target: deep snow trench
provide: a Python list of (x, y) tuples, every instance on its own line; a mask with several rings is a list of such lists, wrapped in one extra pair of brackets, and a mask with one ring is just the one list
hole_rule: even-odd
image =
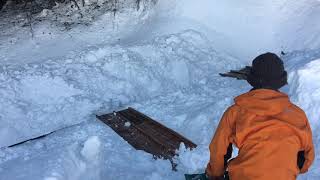
[[(162, 0), (151, 9), (147, 0), (145, 5), (149, 7), (136, 10), (134, 4), (124, 7), (118, 15), (101, 14), (88, 26), (77, 26), (63, 34), (56, 28), (50, 25), (51, 19), (46, 19), (34, 26), (34, 39), (30, 38), (28, 30), (4, 25), (8, 19), (2, 18), (1, 27), (8, 27), (0, 40), (0, 131), (0, 180), (96, 180), (109, 179), (134, 180), (138, 179), (153, 180), (175, 180), (184, 178), (183, 173), (199, 173), (203, 171), (209, 158), (208, 144), (223, 112), (233, 101), (234, 97), (251, 89), (246, 82), (221, 78), (218, 73), (241, 67), (248, 64), (254, 56), (266, 51), (287, 52), (283, 57), (289, 74), (289, 85), (282, 89), (290, 95), (292, 101), (305, 110), (313, 129), (316, 154), (320, 153), (319, 115), (320, 111), (320, 78), (314, 75), (320, 73), (320, 40), (316, 33), (320, 30), (320, 25), (315, 23), (319, 17), (320, 2), (315, 0), (298, 2), (286, 0), (257, 2), (249, 0), (241, 2), (230, 0), (221, 2), (214, 0), (187, 1)], [(170, 162), (165, 160), (154, 160), (152, 156), (146, 153), (134, 150), (131, 146), (109, 128), (95, 119), (95, 114), (107, 113), (127, 107), (134, 107), (187, 137), (199, 145), (193, 152), (180, 147), (180, 156), (176, 158), (178, 172), (172, 172)], [(299, 179), (320, 179), (320, 159), (318, 155), (313, 165), (307, 174), (299, 176)], [(6, 146), (59, 129), (62, 129), (41, 139), (10, 148)], [(63, 8), (50, 13), (64, 12)]]

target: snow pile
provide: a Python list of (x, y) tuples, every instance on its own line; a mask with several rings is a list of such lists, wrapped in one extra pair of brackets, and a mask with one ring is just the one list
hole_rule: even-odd
[(319, 120), (320, 108), (320, 77), (316, 75), (320, 74), (320, 53), (319, 49), (314, 51), (305, 51), (295, 52), (290, 54), (284, 58), (289, 70), (289, 81), (288, 79), (289, 87), (288, 92), (291, 98), (291, 100), (305, 111), (310, 123), (310, 125), (313, 131), (313, 139), (315, 146), (316, 159), (308, 174), (301, 176), (301, 178), (312, 179), (317, 179), (320, 175), (318, 168), (320, 165), (320, 158), (316, 155), (320, 153), (320, 136), (319, 132), (320, 124)]
[[(30, 142), (12, 149), (4, 149), (0, 151), (0, 159), (1, 167), (5, 168), (8, 173), (1, 174), (0, 179), (37, 179), (45, 175), (49, 178), (64, 179), (76, 179), (96, 177), (100, 175), (102, 179), (112, 179), (115, 175), (121, 179), (148, 179), (152, 178), (165, 179), (178, 179), (183, 177), (184, 172), (203, 171), (203, 166), (208, 160), (208, 145), (222, 112), (232, 101), (232, 97), (236, 95), (244, 83), (234, 80), (226, 81), (217, 74), (243, 65), (239, 62), (224, 54), (217, 53), (203, 34), (191, 30), (187, 30), (179, 33), (156, 37), (152, 40), (130, 45), (92, 47), (79, 54), (72, 54), (65, 59), (51, 60), (41, 63), (31, 63), (23, 65), (5, 65), (1, 70), (1, 84), (6, 84), (1, 89), (1, 94), (11, 94), (11, 96), (1, 96), (1, 113), (6, 115), (1, 121), (7, 131), (1, 131), (10, 143), (14, 140), (7, 137), (17, 136), (26, 138), (33, 134), (48, 132), (63, 127), (86, 121), (80, 124), (57, 132), (43, 139), (38, 140), (36, 144)], [(198, 146), (196, 151), (182, 153), (177, 160), (180, 169), (178, 173), (172, 173), (169, 161), (159, 160), (155, 161), (149, 153), (136, 151), (110, 129), (95, 121), (93, 114), (101, 112), (111, 111), (128, 106), (132, 106), (172, 128), (194, 141)], [(97, 161), (86, 161), (87, 152), (93, 143), (93, 148), (100, 146), (96, 154), (106, 154)], [(93, 174), (83, 175), (86, 170), (95, 164), (100, 164)], [(99, 136), (99, 142), (92, 138), (82, 149), (81, 145), (88, 136)], [(29, 164), (40, 169), (36, 172), (32, 171)], [(23, 125), (23, 123), (33, 124), (34, 129)], [(20, 170), (19, 177), (15, 176), (17, 170)], [(40, 163), (45, 160), (48, 164)], [(72, 172), (79, 172), (80, 176)], [(26, 157), (20, 162), (21, 157)], [(23, 135), (21, 129), (25, 130)]]
[(0, 78), (2, 87), (0, 91), (1, 111), (1, 124), (5, 124), (1, 130), (2, 137), (0, 145), (4, 146), (12, 144), (25, 139), (37, 136), (68, 126), (82, 122), (99, 109), (106, 110), (114, 110), (131, 102), (146, 100), (164, 94), (178, 91), (194, 91), (207, 88), (206, 85), (212, 83), (208, 80), (219, 75), (212, 73), (225, 70), (240, 65), (236, 62), (226, 66), (223, 62), (227, 58), (232, 62), (230, 58), (221, 56), (211, 48), (207, 40), (200, 34), (194, 31), (186, 31), (181, 33), (157, 38), (148, 43), (129, 47), (116, 46), (112, 47), (95, 48), (78, 55), (72, 55), (65, 60), (48, 61), (41, 63), (32, 63), (24, 65), (9, 65), (1, 67)]

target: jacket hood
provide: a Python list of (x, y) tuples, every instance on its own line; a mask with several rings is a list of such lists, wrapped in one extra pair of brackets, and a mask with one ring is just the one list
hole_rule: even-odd
[(282, 112), (288, 107), (292, 104), (291, 103), (287, 95), (283, 93), (274, 90), (264, 89), (257, 89), (241, 95), (235, 98), (235, 104), (247, 110), (252, 113), (263, 116), (268, 115), (274, 115), (278, 114)]

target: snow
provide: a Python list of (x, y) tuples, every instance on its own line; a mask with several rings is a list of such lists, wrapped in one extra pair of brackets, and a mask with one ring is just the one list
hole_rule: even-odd
[[(320, 154), (320, 136), (319, 132), (320, 124), (319, 120), (320, 104), (319, 105), (320, 91), (319, 76), (317, 76), (320, 71), (320, 50), (312, 50), (314, 51), (307, 50), (309, 51), (297, 52), (293, 53), (285, 57), (287, 63), (290, 70), (289, 77), (289, 85), (288, 92), (293, 102), (303, 109), (304, 109), (311, 125), (311, 129), (313, 130), (313, 139), (315, 146), (315, 154)], [(320, 165), (320, 158), (316, 155), (315, 161), (308, 174), (301, 176), (301, 179), (318, 179), (320, 175), (319, 167)]]
[(131, 123), (129, 122), (125, 122), (124, 126), (126, 127), (130, 127), (131, 125)]
[(250, 61), (260, 53), (270, 51), (278, 53), (281, 51), (289, 51), (320, 48), (320, 41), (318, 33), (320, 29), (318, 21), (320, 14), (320, 1), (312, 0), (302, 0), (298, 1), (288, 0), (277, 0), (269, 1), (265, 0), (261, 1), (245, 0), (241, 1), (229, 0), (219, 1), (221, 0), (199, 0), (196, 2), (192, 0), (178, 1), (179, 14), (184, 17), (197, 22), (200, 22), (206, 26), (198, 29), (203, 32), (205, 30), (216, 37), (210, 37), (219, 42), (214, 42), (219, 50), (227, 52), (246, 62)]
[[(320, 84), (316, 82), (320, 82), (320, 77), (316, 75), (320, 73), (320, 59), (316, 59), (303, 66), (290, 74), (292, 84), (296, 87), (295, 88), (294, 90), (293, 88), (291, 94), (295, 95), (294, 101), (298, 103), (303, 109), (305, 109), (312, 110), (307, 112), (308, 113), (308, 117), (311, 123), (315, 125), (318, 125), (318, 120), (319, 116), (318, 112), (320, 112)], [(315, 129), (318, 127), (314, 126), (312, 127)]]
[(89, 138), (84, 144), (84, 146), (81, 152), (81, 154), (86, 160), (90, 161), (95, 162), (97, 161), (99, 157), (98, 157), (100, 150), (101, 143), (98, 137), (96, 136), (92, 136), (94, 137), (89, 137)]
[[(195, 2), (187, 0), (183, 2), (170, 0), (159, 1), (153, 8), (152, 1), (141, 1), (138, 11), (134, 0), (121, 5), (119, 13), (115, 16), (109, 12), (101, 13), (109, 7), (102, 0), (85, 0), (86, 5), (81, 11), (59, 4), (52, 10), (42, 10), (36, 15), (43, 20), (34, 24), (34, 36), (32, 39), (27, 28), (17, 28), (9, 24), (8, 18), (10, 14), (4, 14), (1, 25), (0, 48), (1, 67), (0, 73), (0, 180), (85, 180), (116, 179), (170, 180), (183, 179), (183, 173), (202, 173), (209, 159), (208, 145), (224, 110), (233, 103), (233, 97), (250, 90), (249, 85), (245, 82), (220, 77), (218, 73), (241, 67), (248, 64), (253, 56), (265, 51), (288, 52), (283, 58), (289, 73), (289, 85), (281, 90), (288, 93), (292, 101), (304, 109), (311, 123), (316, 150), (316, 155), (320, 153), (319, 115), (320, 111), (320, 78), (315, 75), (320, 73), (320, 40), (315, 36), (320, 28), (314, 23), (318, 17), (319, 1), (254, 1), (239, 2), (228, 0), (223, 2), (204, 0)], [(178, 172), (173, 172), (169, 160), (155, 159), (151, 155), (133, 148), (110, 128), (95, 118), (95, 114), (110, 113), (131, 106), (197, 143), (197, 148), (191, 151), (181, 144), (178, 155), (174, 160), (178, 165)], [(320, 179), (320, 160), (317, 156), (315, 162), (307, 174), (298, 177), (298, 179)], [(48, 136), (10, 148), (6, 146), (31, 138), (52, 132)], [(59, 24), (79, 22), (79, 25), (73, 24), (70, 30), (60, 30), (66, 26)], [(51, 13), (56, 14), (59, 21), (51, 20)], [(94, 10), (95, 4), (100, 4), (102, 9)], [(16, 16), (18, 26), (23, 15)], [(68, 12), (70, 16), (64, 19), (61, 14)], [(80, 12), (86, 15), (84, 19), (78, 18)], [(123, 126), (130, 127), (130, 123), (126, 122)], [(238, 153), (235, 149), (233, 157)]]

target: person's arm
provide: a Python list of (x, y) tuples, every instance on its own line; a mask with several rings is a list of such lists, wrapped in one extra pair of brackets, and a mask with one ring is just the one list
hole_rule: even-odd
[(309, 168), (314, 160), (315, 155), (314, 151), (314, 147), (312, 137), (312, 131), (310, 127), (310, 125), (307, 119), (306, 118), (307, 128), (307, 138), (305, 143), (304, 144), (304, 162), (302, 167), (300, 171), (300, 173), (304, 173), (308, 171)]
[(233, 105), (232, 107), (228, 108), (226, 112), (224, 114), (217, 128), (209, 147), (210, 151), (210, 160), (207, 166), (206, 172), (208, 176), (213, 177), (220, 177), (224, 175), (225, 167), (224, 160), (225, 162), (224, 157), (227, 153), (228, 148), (231, 142), (232, 133), (232, 129), (230, 123), (231, 121), (232, 123), (235, 116)]

